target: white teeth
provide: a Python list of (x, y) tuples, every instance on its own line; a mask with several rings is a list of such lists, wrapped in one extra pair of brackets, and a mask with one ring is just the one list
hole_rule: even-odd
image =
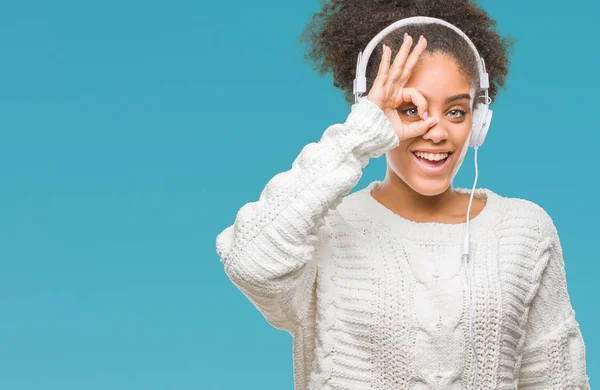
[(448, 157), (449, 153), (438, 153), (434, 154), (432, 153), (414, 152), (415, 155), (422, 158), (432, 161), (437, 161), (442, 160)]

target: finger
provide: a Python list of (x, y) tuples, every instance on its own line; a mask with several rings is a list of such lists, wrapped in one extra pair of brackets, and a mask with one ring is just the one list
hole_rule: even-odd
[(405, 124), (403, 126), (403, 135), (404, 139), (414, 138), (415, 137), (421, 136), (424, 134), (440, 120), (432, 117), (430, 117), (426, 120)]
[(406, 62), (403, 68), (400, 76), (397, 81), (400, 85), (404, 85), (408, 80), (410, 76), (422, 53), (424, 52), (427, 45), (427, 40), (421, 35), (419, 40), (417, 44), (411, 53)]
[(398, 105), (398, 106), (403, 102), (411, 102), (415, 104), (417, 108), (419, 115), (424, 119), (428, 118), (424, 115), (427, 111), (428, 107), (428, 103), (424, 96), (417, 89), (408, 87), (410, 88), (402, 88), (401, 93), (401, 99)]
[(381, 58), (377, 75), (372, 87), (378, 86), (379, 87), (386, 81), (388, 73), (391, 54), (391, 49), (384, 44), (383, 47), (382, 57)]
[(390, 69), (388, 76), (388, 82), (395, 83), (402, 73), (403, 66), (410, 51), (412, 44), (412, 37), (405, 33), (404, 40), (398, 52)]

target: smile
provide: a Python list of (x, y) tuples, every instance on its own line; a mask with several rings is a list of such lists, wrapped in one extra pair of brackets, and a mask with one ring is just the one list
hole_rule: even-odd
[(441, 153), (434, 153), (413, 152), (411, 153), (417, 164), (425, 173), (434, 175), (438, 175), (443, 173), (447, 167), (451, 158), (450, 158), (453, 153), (449, 152)]

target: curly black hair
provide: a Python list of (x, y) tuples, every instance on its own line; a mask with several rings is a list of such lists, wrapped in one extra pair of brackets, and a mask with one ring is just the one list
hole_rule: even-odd
[[(356, 70), (356, 63), (359, 52), (364, 50), (373, 37), (387, 26), (400, 19), (415, 16), (427, 16), (442, 19), (456, 26), (466, 34), (473, 43), (485, 63), (490, 83), (488, 94), (493, 101), (500, 87), (506, 90), (505, 83), (509, 65), (509, 52), (512, 52), (515, 39), (510, 36), (501, 37), (496, 30), (496, 23), (487, 12), (469, 0), (331, 0), (327, 3), (321, 0), (323, 5), (321, 10), (313, 15), (301, 35), (299, 43), (308, 43), (304, 59), (313, 63), (313, 69), (323, 75), (332, 71), (335, 87), (343, 91), (345, 100), (350, 104), (354, 103), (353, 86)], [(400, 46), (405, 32), (413, 37), (413, 48), (416, 44), (418, 36), (423, 34), (427, 39), (427, 52), (439, 52), (450, 56), (476, 87), (480, 84), (474, 54), (464, 39), (453, 30), (440, 24), (422, 24), (405, 26), (390, 33), (379, 43), (369, 58), (366, 72), (368, 93), (376, 76), (382, 52), (382, 42), (392, 49), (392, 60)]]

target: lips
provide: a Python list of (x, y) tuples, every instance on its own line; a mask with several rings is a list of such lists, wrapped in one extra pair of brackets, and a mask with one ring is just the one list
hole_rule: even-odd
[(434, 175), (438, 175), (443, 173), (448, 165), (453, 153), (450, 152), (447, 158), (437, 161), (431, 161), (424, 158), (418, 157), (413, 151), (411, 154), (415, 160), (417, 165), (424, 173)]

